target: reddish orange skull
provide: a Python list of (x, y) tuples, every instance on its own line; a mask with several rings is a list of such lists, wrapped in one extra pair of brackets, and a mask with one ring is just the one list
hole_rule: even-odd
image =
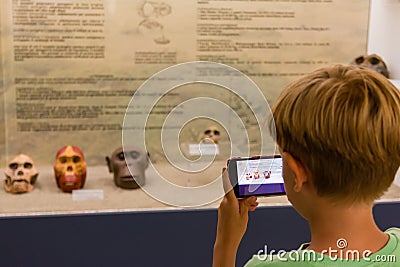
[(54, 167), (54, 171), (57, 184), (60, 189), (65, 192), (72, 192), (72, 190), (80, 189), (84, 186), (86, 178), (86, 164), (83, 153), (78, 147), (74, 146), (64, 146), (57, 152), (56, 157), (56, 161)]

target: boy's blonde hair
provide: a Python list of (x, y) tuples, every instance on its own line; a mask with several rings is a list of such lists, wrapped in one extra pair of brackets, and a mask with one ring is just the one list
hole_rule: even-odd
[(271, 130), (276, 132), (276, 141), (282, 150), (289, 153), (302, 162), (311, 173), (311, 177), (319, 195), (329, 197), (338, 202), (368, 202), (377, 199), (386, 191), (393, 181), (400, 164), (400, 93), (384, 76), (373, 71), (349, 66), (338, 65), (314, 71), (288, 86), (279, 97), (272, 110), (275, 124), (271, 121)]

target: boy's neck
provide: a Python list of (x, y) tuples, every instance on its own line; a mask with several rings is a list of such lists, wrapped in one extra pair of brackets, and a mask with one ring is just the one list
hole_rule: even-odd
[(322, 201), (318, 207), (314, 207), (313, 211), (308, 218), (311, 232), (311, 242), (308, 248), (320, 252), (329, 248), (339, 250), (343, 247), (338, 247), (338, 239), (345, 239), (347, 245), (342, 251), (351, 250), (357, 250), (361, 252), (369, 250), (373, 253), (384, 247), (388, 241), (388, 235), (382, 232), (377, 226), (373, 218), (372, 209), (373, 204), (359, 204), (350, 206), (334, 205), (326, 201)]

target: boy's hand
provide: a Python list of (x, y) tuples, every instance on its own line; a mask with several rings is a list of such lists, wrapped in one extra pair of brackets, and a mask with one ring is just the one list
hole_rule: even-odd
[(218, 212), (218, 221), (216, 241), (214, 247), (214, 255), (213, 266), (234, 266), (236, 257), (236, 253), (241, 240), (247, 228), (248, 218), (248, 211), (254, 211), (258, 205), (257, 198), (254, 196), (244, 199), (237, 200), (232, 188), (226, 168), (223, 168), (222, 178), (223, 182), (224, 190), (226, 194), (221, 202)]

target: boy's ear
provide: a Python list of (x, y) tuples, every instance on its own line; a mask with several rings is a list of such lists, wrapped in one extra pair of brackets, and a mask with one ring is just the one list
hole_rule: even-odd
[(293, 190), (296, 192), (300, 192), (302, 188), (305, 183), (309, 182), (309, 173), (306, 167), (297, 159), (287, 152), (284, 152), (284, 155), (289, 168), (291, 169), (294, 175), (295, 184)]

